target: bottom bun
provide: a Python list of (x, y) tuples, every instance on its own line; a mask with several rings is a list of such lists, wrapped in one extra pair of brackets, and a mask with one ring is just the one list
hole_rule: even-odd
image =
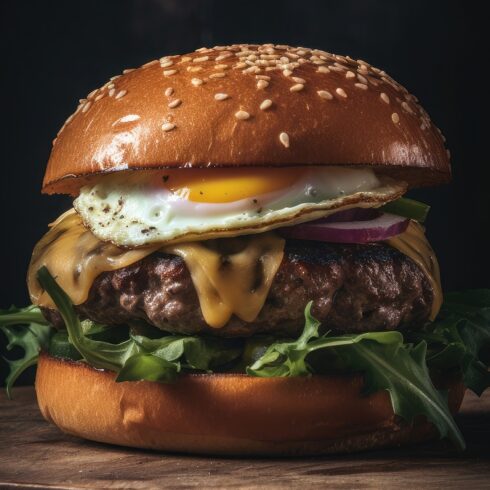
[[(95, 369), (84, 363), (62, 360), (41, 354), (36, 379), (36, 389), (39, 406), (43, 416), (66, 433), (96, 441), (127, 446), (177, 452), (223, 455), (248, 455), (291, 456), (349, 452), (419, 442), (437, 437), (434, 427), (421, 418), (408, 425), (394, 415), (388, 393), (381, 391), (368, 396), (362, 395), (363, 378), (359, 375), (314, 376), (306, 378), (259, 378), (241, 374), (183, 375), (175, 383), (167, 384), (144, 381), (115, 383), (115, 373)], [(459, 381), (453, 380), (442, 386), (449, 390), (449, 401), (452, 412), (458, 411), (465, 389)]]

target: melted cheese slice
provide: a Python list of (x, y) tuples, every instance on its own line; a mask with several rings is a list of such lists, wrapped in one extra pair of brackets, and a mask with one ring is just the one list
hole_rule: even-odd
[(411, 221), (405, 232), (385, 241), (391, 246), (412, 259), (420, 268), (426, 276), (432, 288), (434, 294), (430, 317), (430, 320), (434, 320), (438, 313), (442, 304), (443, 298), (438, 261), (434, 252), (427, 240), (424, 231), (424, 227), (415, 221)]
[(203, 315), (209, 326), (218, 328), (224, 326), (233, 314), (247, 322), (255, 320), (265, 301), (275, 275), (282, 261), (285, 241), (271, 232), (258, 235), (202, 242), (195, 242), (166, 246), (162, 250), (167, 253), (177, 255), (183, 258), (190, 272), (197, 291)]
[[(32, 302), (40, 306), (55, 308), (51, 298), (40, 286), (35, 276), (40, 267), (46, 266), (76, 306), (87, 300), (90, 289), (96, 277), (101, 273), (126, 267), (144, 258), (157, 250), (167, 253), (180, 256), (185, 262), (197, 292), (204, 319), (212, 328), (224, 327), (233, 314), (247, 322), (254, 321), (262, 308), (276, 273), (283, 258), (285, 240), (272, 233), (265, 233), (243, 237), (193, 242), (165, 246), (157, 245), (129, 250), (120, 248), (110, 243), (101, 241), (84, 226), (78, 214), (72, 209), (59, 218), (36, 246), (34, 250), (28, 273), (28, 286)], [(411, 258), (423, 271), (431, 284), (434, 294), (430, 319), (435, 319), (442, 303), (442, 293), (438, 261), (425, 236), (423, 227), (412, 220), (404, 233), (388, 240), (388, 244)]]
[(157, 250), (182, 257), (188, 268), (198, 295), (201, 308), (205, 321), (212, 327), (219, 328), (224, 326), (234, 314), (245, 321), (252, 322), (261, 310), (283, 257), (284, 240), (272, 233), (235, 238), (186, 243), (162, 247), (160, 243), (150, 247), (131, 249), (122, 249), (110, 243), (101, 241), (84, 226), (78, 214), (73, 209), (60, 217), (36, 246), (34, 250), (28, 273), (28, 286), (32, 302), (40, 306), (55, 308), (50, 296), (41, 288), (35, 276), (40, 267), (45, 265), (75, 305), (81, 304), (87, 300), (90, 289), (96, 277), (101, 273), (126, 267), (144, 258)]
[(69, 296), (72, 302), (77, 305), (86, 301), (91, 287), (96, 277), (102, 272), (111, 271), (126, 267), (142, 259), (159, 248), (158, 246), (128, 250), (121, 249), (109, 242), (102, 242), (91, 233), (83, 224), (79, 216), (74, 210), (70, 210), (59, 217), (57, 221), (50, 225), (50, 229), (35, 246), (29, 267), (27, 280), (31, 301), (40, 306), (55, 308), (53, 301), (47, 293), (40, 286), (36, 277), (37, 271), (45, 265), (61, 287)]

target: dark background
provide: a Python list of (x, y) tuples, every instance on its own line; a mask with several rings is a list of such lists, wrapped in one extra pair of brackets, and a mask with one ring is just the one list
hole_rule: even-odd
[(70, 200), (61, 196), (41, 196), (40, 187), (52, 140), (65, 120), (74, 110), (79, 99), (125, 68), (137, 66), (166, 54), (183, 53), (204, 46), (242, 42), (270, 42), (313, 47), (366, 60), (385, 70), (417, 96), (446, 136), (452, 156), (454, 180), (450, 186), (415, 191), (410, 194), (432, 205), (427, 232), (441, 263), (443, 284), (447, 290), (489, 286), (486, 236), (490, 201), (485, 175), (490, 164), (483, 136), (488, 117), (483, 104), (488, 105), (489, 81), (482, 73), (489, 63), (485, 48), (488, 27), (477, 2), (412, 0), (408, 1), (372, 0), (312, 1), (304, 0), (262, 1), (210, 0), (129, 0), (43, 1), (1, 0), (1, 103), (0, 117), (1, 137), (0, 218), (0, 248), (1, 252), (0, 307), (28, 304), (28, 297), (25, 285), (26, 270), (33, 246), (46, 230), (47, 224), (70, 206)]

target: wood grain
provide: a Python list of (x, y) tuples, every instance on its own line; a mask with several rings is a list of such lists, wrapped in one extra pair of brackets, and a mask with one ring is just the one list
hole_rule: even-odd
[(209, 458), (162, 454), (146, 451), (133, 450), (84, 441), (65, 435), (43, 420), (37, 408), (33, 388), (16, 388), (13, 401), (6, 400), (4, 395), (0, 395), (0, 488), (51, 489), (111, 488), (282, 488), (286, 487), (359, 489), (382, 488), (424, 488), (467, 489), (490, 488), (490, 391), (480, 399), (471, 394), (467, 394), (458, 422), (466, 438), (468, 449), (463, 453), (456, 453), (444, 442), (416, 447), (323, 458), (285, 459), (247, 459)]

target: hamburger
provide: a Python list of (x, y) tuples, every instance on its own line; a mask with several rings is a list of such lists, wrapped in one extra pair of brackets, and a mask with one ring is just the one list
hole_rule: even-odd
[(0, 320), (10, 344), (25, 347), (24, 358), (12, 362), (8, 390), (24, 367), (37, 362), (36, 393), (42, 415), (66, 433), (101, 442), (158, 450), (230, 455), (299, 455), (354, 451), (417, 442), (444, 436), (461, 448), (465, 444), (452, 416), (460, 406), (466, 385), (481, 392), (486, 382), (481, 368), (478, 383), (468, 374), (482, 360), (464, 344), (472, 323), (455, 305), (488, 301), (485, 292), (449, 296), (443, 304), (438, 261), (424, 233), (428, 205), (402, 197), (411, 188), (449, 182), (451, 173), (443, 136), (413, 95), (382, 71), (366, 62), (313, 49), (266, 44), (203, 48), (189, 54), (164, 57), (118, 75), (80, 101), (55, 138), (42, 187), (43, 193), (73, 195), (73, 207), (57, 218), (34, 248), (27, 279), (32, 306), (3, 311)]

